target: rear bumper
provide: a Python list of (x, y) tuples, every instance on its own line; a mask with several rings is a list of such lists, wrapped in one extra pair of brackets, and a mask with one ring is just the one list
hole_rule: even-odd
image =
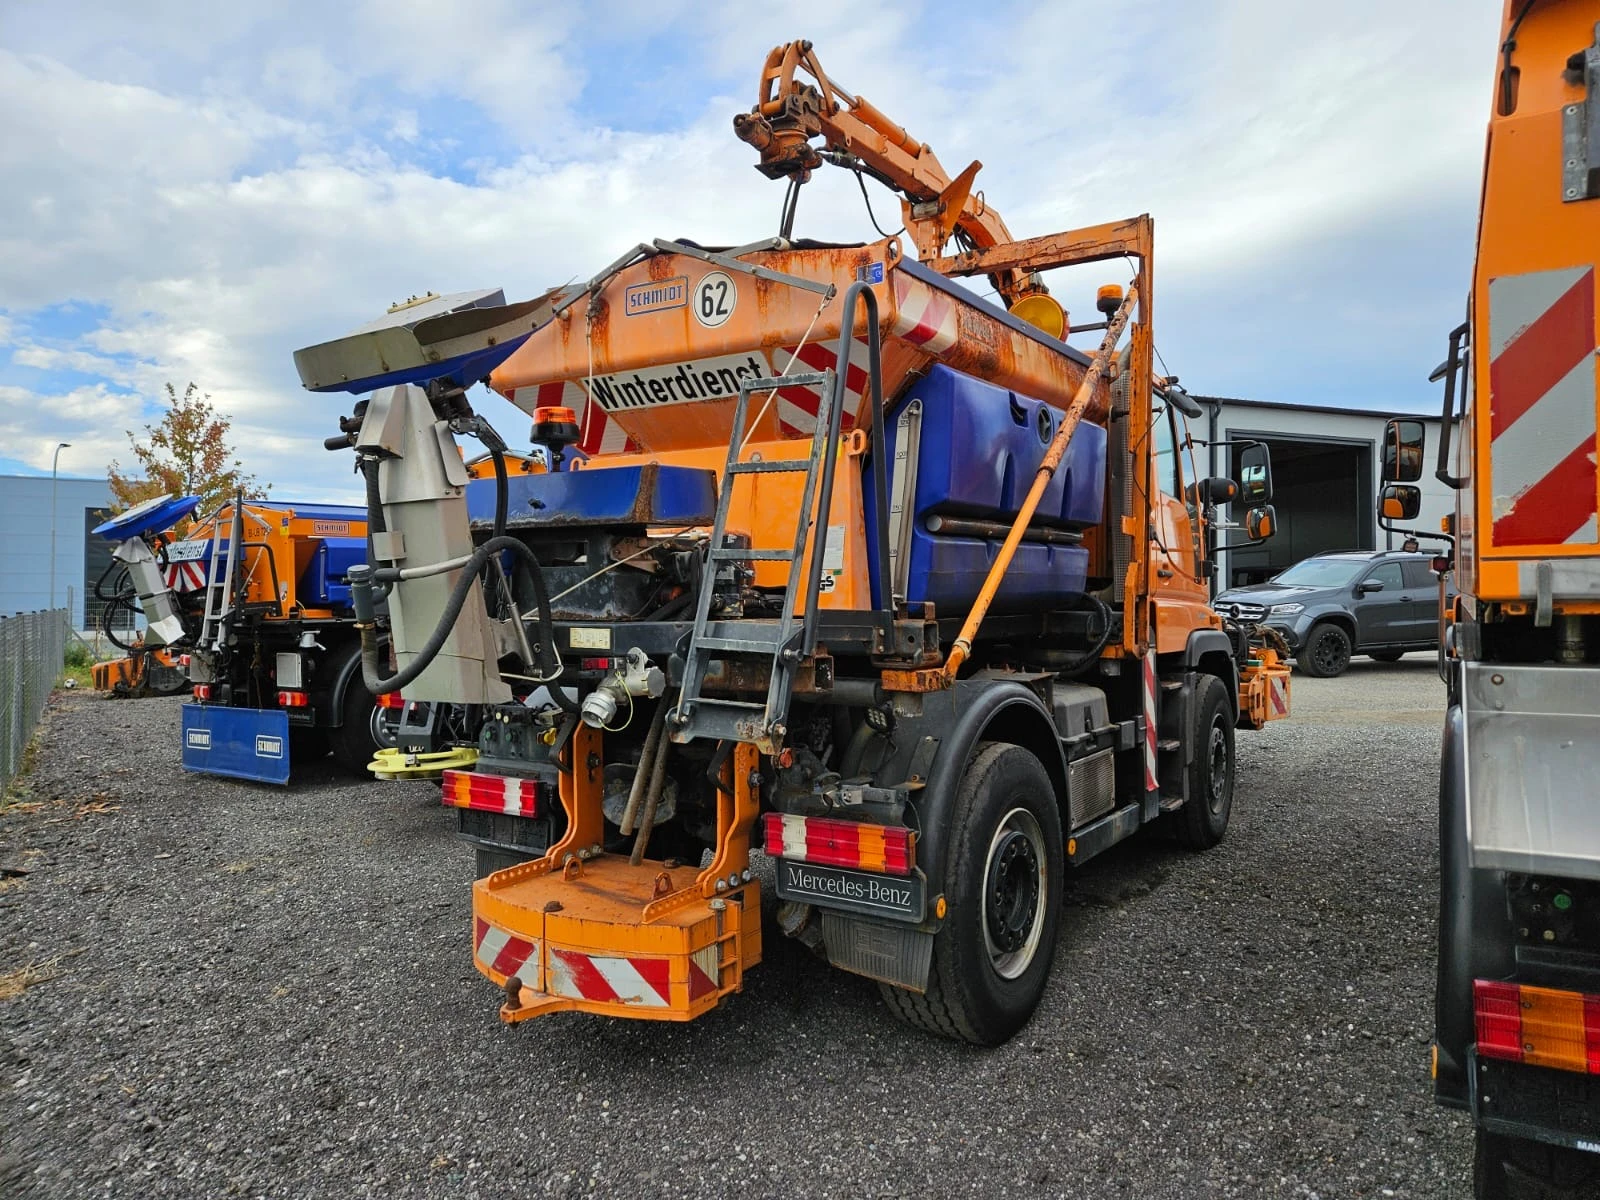
[(743, 972), (761, 960), (759, 886), (752, 881), (707, 899), (700, 869), (647, 862), (633, 868), (625, 857), (597, 853), (585, 860), (569, 854), (564, 868), (545, 858), (497, 871), (474, 884), (474, 966), (506, 994), (499, 1015), (508, 1023), (563, 1010), (637, 1019), (688, 1021), (710, 1010), (724, 995), (742, 988)]

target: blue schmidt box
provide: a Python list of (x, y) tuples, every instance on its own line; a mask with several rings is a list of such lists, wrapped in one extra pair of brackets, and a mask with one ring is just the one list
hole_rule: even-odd
[(289, 781), (290, 765), (287, 714), (282, 710), (261, 710), (189, 703), (182, 706), (182, 765), (185, 770), (282, 785)]

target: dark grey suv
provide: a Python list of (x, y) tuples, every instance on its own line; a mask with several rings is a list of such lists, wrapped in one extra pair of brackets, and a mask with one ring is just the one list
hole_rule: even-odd
[(1431, 555), (1408, 552), (1332, 552), (1304, 560), (1267, 582), (1224, 591), (1213, 605), (1220, 614), (1240, 622), (1266, 624), (1284, 636), (1300, 670), (1311, 676), (1330, 677), (1344, 673), (1354, 653), (1364, 653), (1379, 661), (1392, 662), (1408, 651), (1436, 649), (1439, 640), (1438, 579), (1431, 567)]

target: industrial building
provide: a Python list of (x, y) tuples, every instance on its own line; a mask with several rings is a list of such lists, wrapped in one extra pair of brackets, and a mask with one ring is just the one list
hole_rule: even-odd
[(0, 577), (0, 615), (66, 606), (70, 598), (73, 627), (83, 629), (97, 614), (91, 599), (86, 605), (86, 597), (110, 560), (111, 545), (88, 533), (111, 513), (110, 487), (106, 479), (40, 476), (0, 475), (0, 548), (8, 567)]
[[(1313, 554), (1334, 550), (1401, 548), (1405, 537), (1380, 529), (1376, 516), (1376, 493), (1385, 423), (1393, 417), (1423, 421), (1427, 436), (1421, 515), (1408, 527), (1437, 532), (1442, 518), (1454, 511), (1455, 493), (1434, 477), (1441, 418), (1414, 413), (1197, 396), (1208, 415), (1189, 424), (1194, 437), (1212, 444), (1195, 448), (1195, 468), (1204, 474), (1237, 476), (1241, 443), (1264, 442), (1271, 451), (1278, 530), (1269, 541), (1246, 546), (1242, 530), (1227, 534), (1229, 549), (1219, 556), (1219, 588), (1262, 581)], [(1443, 541), (1423, 539), (1422, 549), (1441, 548)]]

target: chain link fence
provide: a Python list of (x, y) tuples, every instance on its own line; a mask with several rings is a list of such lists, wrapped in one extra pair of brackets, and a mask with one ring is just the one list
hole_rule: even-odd
[(5, 791), (22, 766), (23, 755), (50, 692), (62, 673), (69, 620), (67, 610), (58, 609), (0, 617), (0, 793)]

